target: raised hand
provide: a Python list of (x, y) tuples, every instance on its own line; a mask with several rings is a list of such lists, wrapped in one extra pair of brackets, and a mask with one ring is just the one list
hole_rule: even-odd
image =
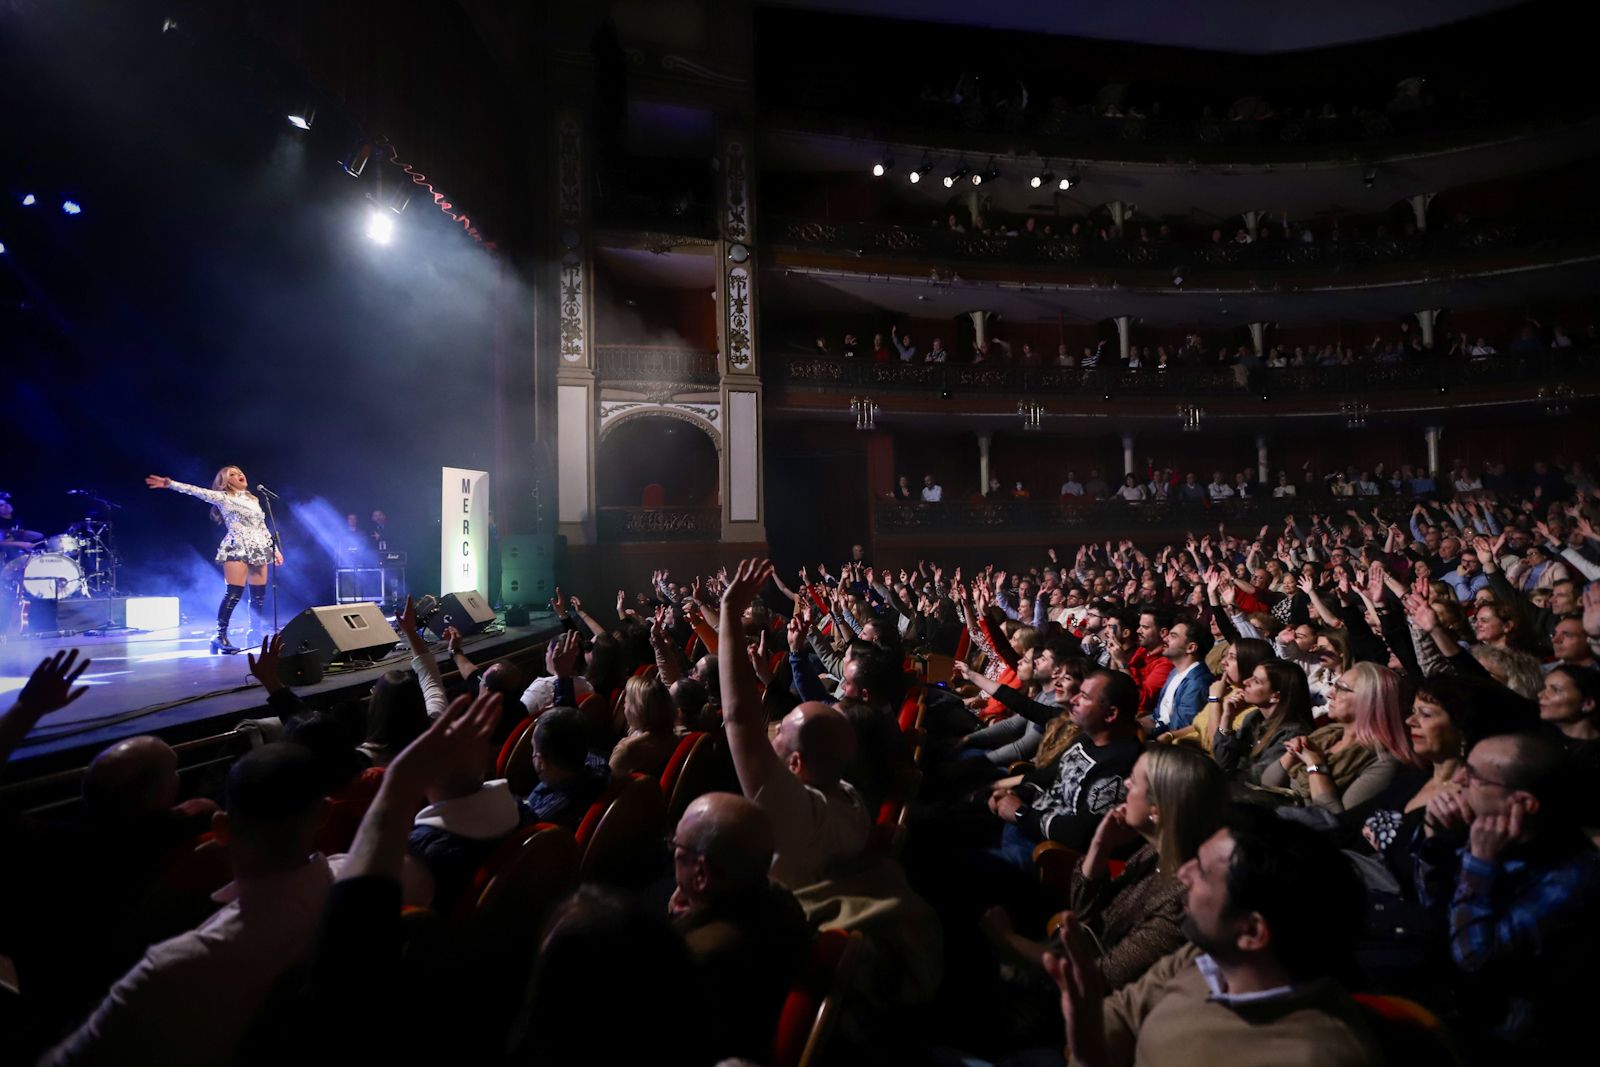
[(418, 628), (413, 599), (408, 595), (405, 600), (403, 609), (396, 617), (395, 621), (404, 636), (409, 638), (418, 635)]
[(789, 621), (786, 631), (787, 642), (790, 652), (797, 655), (802, 654), (805, 648), (807, 633), (809, 629), (808, 620), (798, 613)]
[(481, 771), (494, 731), (505, 704), (494, 691), (484, 690), (475, 700), (465, 695), (456, 698), (436, 720), (388, 765), (384, 778), (404, 781), (417, 793), (428, 795), (438, 786)]
[(547, 645), (546, 658), (546, 667), (550, 674), (558, 678), (570, 677), (581, 650), (581, 646), (578, 634), (574, 631), (566, 631)]
[(461, 650), (462, 635), (456, 627), (452, 626), (446, 628), (442, 636), (448, 651), (452, 656), (460, 654)]
[[(279, 632), (268, 639), (264, 639), (258, 656), (251, 653), (246, 653), (249, 672), (259, 681), (269, 694), (274, 693), (285, 688), (279, 674), (279, 669), (284, 641), (283, 633)], [(411, 610), (411, 602), (408, 596), (406, 607)], [(412, 614), (414, 628), (414, 611)]]
[(71, 704), (87, 691), (87, 685), (74, 690), (72, 686), (92, 662), (87, 658), (78, 663), (78, 649), (58, 652), (38, 664), (17, 696), (11, 713), (20, 715), (29, 728), (45, 715)]
[(740, 562), (723, 595), (722, 604), (724, 610), (731, 610), (736, 616), (740, 615), (751, 605), (761, 589), (771, 577), (774, 569), (769, 559), (748, 559)]
[(1584, 589), (1581, 600), (1582, 610), (1582, 623), (1585, 633), (1591, 635), (1600, 634), (1600, 583), (1589, 583)]
[(1426, 599), (1413, 593), (1406, 596), (1403, 603), (1409, 620), (1419, 630), (1430, 633), (1438, 627), (1437, 615)]

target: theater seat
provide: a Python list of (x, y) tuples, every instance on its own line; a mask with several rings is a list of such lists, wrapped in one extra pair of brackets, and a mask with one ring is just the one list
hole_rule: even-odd
[(518, 723), (507, 738), (496, 761), (496, 776), (507, 779), (511, 791), (518, 796), (527, 796), (537, 784), (537, 776), (532, 760), (533, 729), (536, 717), (529, 716)]
[(736, 789), (736, 782), (730, 754), (725, 741), (720, 734), (697, 732), (686, 735), (682, 739), (660, 780), (661, 789), (666, 802), (666, 818), (668, 828), (674, 827), (688, 806), (698, 797), (710, 792)]
[(645, 486), (641, 494), (641, 501), (640, 506), (644, 508), (659, 508), (665, 505), (665, 496), (664, 487), (658, 483), (651, 483)]
[(664, 852), (663, 837), (666, 827), (666, 806), (657, 780), (638, 774), (631, 774), (626, 778), (613, 782), (599, 800), (593, 804), (578, 827), (575, 837), (582, 854), (579, 872), (579, 881), (636, 887), (644, 884), (656, 871)]
[(822, 1062), (840, 1011), (842, 997), (852, 984), (859, 963), (862, 935), (834, 930), (821, 932), (814, 939), (806, 965), (786, 996), (779, 1018), (772, 1056), (769, 1061), (770, 1067), (807, 1067)]
[(1041, 884), (1064, 894), (1070, 890), (1072, 871), (1080, 864), (1083, 857), (1081, 853), (1059, 842), (1046, 841), (1036, 846), (1032, 854)]
[(456, 920), (471, 923), (476, 933), (484, 938), (532, 941), (550, 910), (576, 886), (580, 848), (569, 831), (552, 823), (540, 823), (518, 828), (499, 845), (474, 875), (473, 881), (456, 906)]
[(1367, 1020), (1390, 1064), (1404, 1064), (1408, 1067), (1461, 1067), (1464, 1060), (1451, 1034), (1438, 1017), (1418, 1003), (1398, 996), (1357, 993), (1354, 998), (1366, 1012)]

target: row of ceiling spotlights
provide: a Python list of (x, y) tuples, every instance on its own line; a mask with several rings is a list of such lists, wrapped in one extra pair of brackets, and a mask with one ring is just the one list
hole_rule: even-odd
[[(992, 159), (984, 171), (970, 170), (964, 161), (942, 179), (945, 188), (952, 188), (964, 179), (977, 186), (999, 179), (999, 173)], [(1059, 177), (1047, 168), (1029, 175), (1028, 182), (1030, 188), (1037, 189), (1054, 184), (1059, 191), (1068, 191), (1081, 180), (1074, 171)], [(918, 184), (926, 177), (931, 176), (932, 168), (925, 158), (922, 163), (907, 172), (908, 181), (912, 184)], [(873, 177), (884, 177), (894, 169), (895, 163), (891, 157), (883, 157), (872, 165)]]

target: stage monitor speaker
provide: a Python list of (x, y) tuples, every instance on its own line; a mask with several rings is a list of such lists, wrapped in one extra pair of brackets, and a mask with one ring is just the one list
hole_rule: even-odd
[(400, 638), (376, 603), (364, 603), (328, 605), (305, 609), (285, 626), (282, 632), (284, 657), (311, 656), (323, 667), (336, 660), (351, 662), (368, 661), (385, 657), (393, 651)]
[(554, 592), (554, 568), (555, 555), (552, 539), (547, 535), (517, 535), (504, 538), (502, 546), (501, 603), (540, 606), (547, 604)]
[(438, 638), (442, 638), (445, 630), (453, 625), (462, 636), (475, 634), (494, 622), (497, 615), (483, 595), (475, 590), (445, 594), (439, 598), (439, 609), (428, 618), (426, 628)]

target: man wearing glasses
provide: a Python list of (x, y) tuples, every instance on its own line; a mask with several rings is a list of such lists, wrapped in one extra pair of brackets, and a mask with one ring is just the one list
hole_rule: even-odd
[[(1472, 749), (1450, 792), (1438, 793), (1426, 806), (1423, 841), (1415, 856), (1418, 898), (1446, 924), (1451, 955), (1463, 979), (1463, 1018), (1483, 1021), (1486, 1038), (1530, 1056), (1570, 1047), (1581, 1035), (1590, 1011), (1588, 983), (1577, 977), (1588, 972), (1600, 937), (1593, 910), (1600, 905), (1600, 853), (1576, 826), (1576, 807), (1566, 795), (1570, 766), (1560, 747), (1540, 735), (1514, 734), (1485, 738)], [(1571, 783), (1593, 790), (1594, 782)]]

